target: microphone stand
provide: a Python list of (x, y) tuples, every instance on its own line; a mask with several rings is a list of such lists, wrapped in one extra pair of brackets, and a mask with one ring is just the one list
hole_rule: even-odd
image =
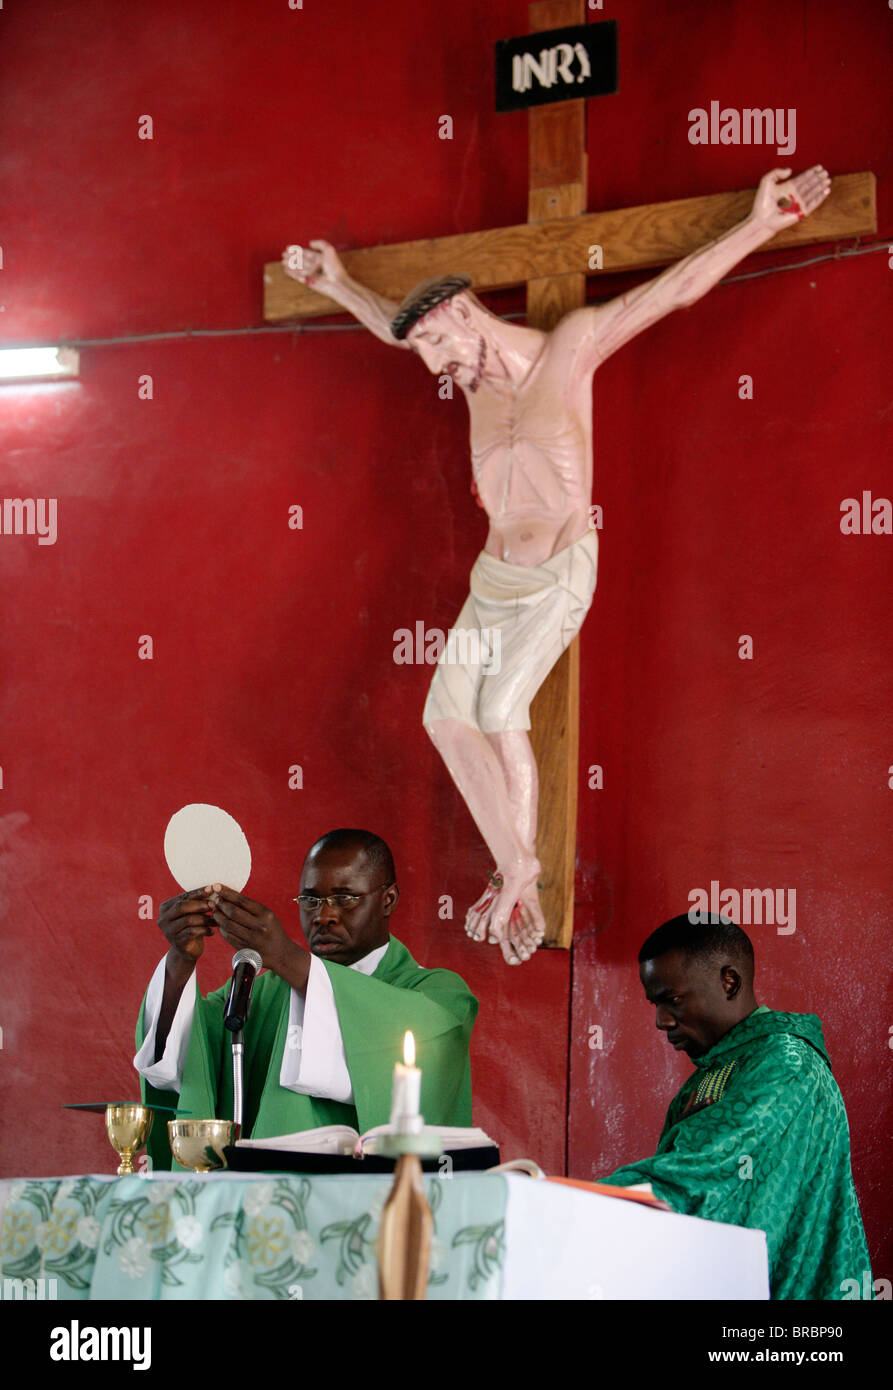
[(237, 1128), (236, 1141), (240, 1138), (243, 1119), (243, 1035), (241, 1029), (231, 1033), (232, 1048), (233, 1082), (234, 1099), (233, 1108), (233, 1120)]
[(231, 1033), (233, 1074), (233, 1121), (238, 1130), (236, 1138), (240, 1137), (243, 1120), (243, 1027), (248, 1015), (251, 989), (255, 974), (262, 968), (262, 957), (251, 948), (242, 948), (234, 955), (232, 964), (234, 972), (229, 995), (224, 1010), (224, 1027)]

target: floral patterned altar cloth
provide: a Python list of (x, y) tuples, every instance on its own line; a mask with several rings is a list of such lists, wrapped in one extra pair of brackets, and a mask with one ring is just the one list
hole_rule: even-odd
[[(317, 1176), (165, 1173), (116, 1178), (89, 1176), (0, 1181), (0, 1290), (3, 1298), (150, 1300), (191, 1299), (272, 1300), (377, 1299), (376, 1243), (379, 1219), (393, 1181), (388, 1175)], [(428, 1299), (499, 1299), (501, 1295), (507, 1187), (504, 1176), (467, 1173), (425, 1177), (426, 1194), (435, 1220)]]

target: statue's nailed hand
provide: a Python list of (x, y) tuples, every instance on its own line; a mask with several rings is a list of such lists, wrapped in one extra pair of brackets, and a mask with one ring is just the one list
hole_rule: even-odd
[(830, 175), (821, 165), (817, 165), (791, 179), (791, 169), (775, 169), (766, 174), (760, 182), (754, 201), (751, 216), (773, 234), (794, 224), (814, 211), (829, 195), (831, 184)]
[(286, 247), (282, 254), (283, 269), (287, 275), (322, 292), (329, 286), (334, 286), (344, 280), (346, 273), (338, 254), (331, 244), (323, 240), (312, 240), (307, 248), (296, 244)]

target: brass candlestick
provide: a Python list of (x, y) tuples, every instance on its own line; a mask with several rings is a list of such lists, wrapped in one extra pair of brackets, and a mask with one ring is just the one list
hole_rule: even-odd
[(424, 1191), (422, 1176), (421, 1157), (438, 1157), (443, 1149), (437, 1135), (399, 1132), (379, 1139), (376, 1152), (397, 1157), (394, 1182), (380, 1220), (378, 1242), (379, 1297), (383, 1300), (425, 1300), (430, 1264), (433, 1219)]

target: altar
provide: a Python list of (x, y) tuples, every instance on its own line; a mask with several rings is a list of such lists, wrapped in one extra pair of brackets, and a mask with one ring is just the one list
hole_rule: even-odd
[[(99, 1175), (0, 1181), (0, 1252), (3, 1299), (116, 1300), (365, 1300), (378, 1298), (376, 1247), (379, 1220), (393, 1180), (388, 1175), (164, 1174), (115, 1178)], [(434, 1223), (428, 1300), (757, 1300), (769, 1297), (766, 1238), (763, 1232), (687, 1217), (593, 1192), (512, 1173), (456, 1173), (423, 1180)]]

